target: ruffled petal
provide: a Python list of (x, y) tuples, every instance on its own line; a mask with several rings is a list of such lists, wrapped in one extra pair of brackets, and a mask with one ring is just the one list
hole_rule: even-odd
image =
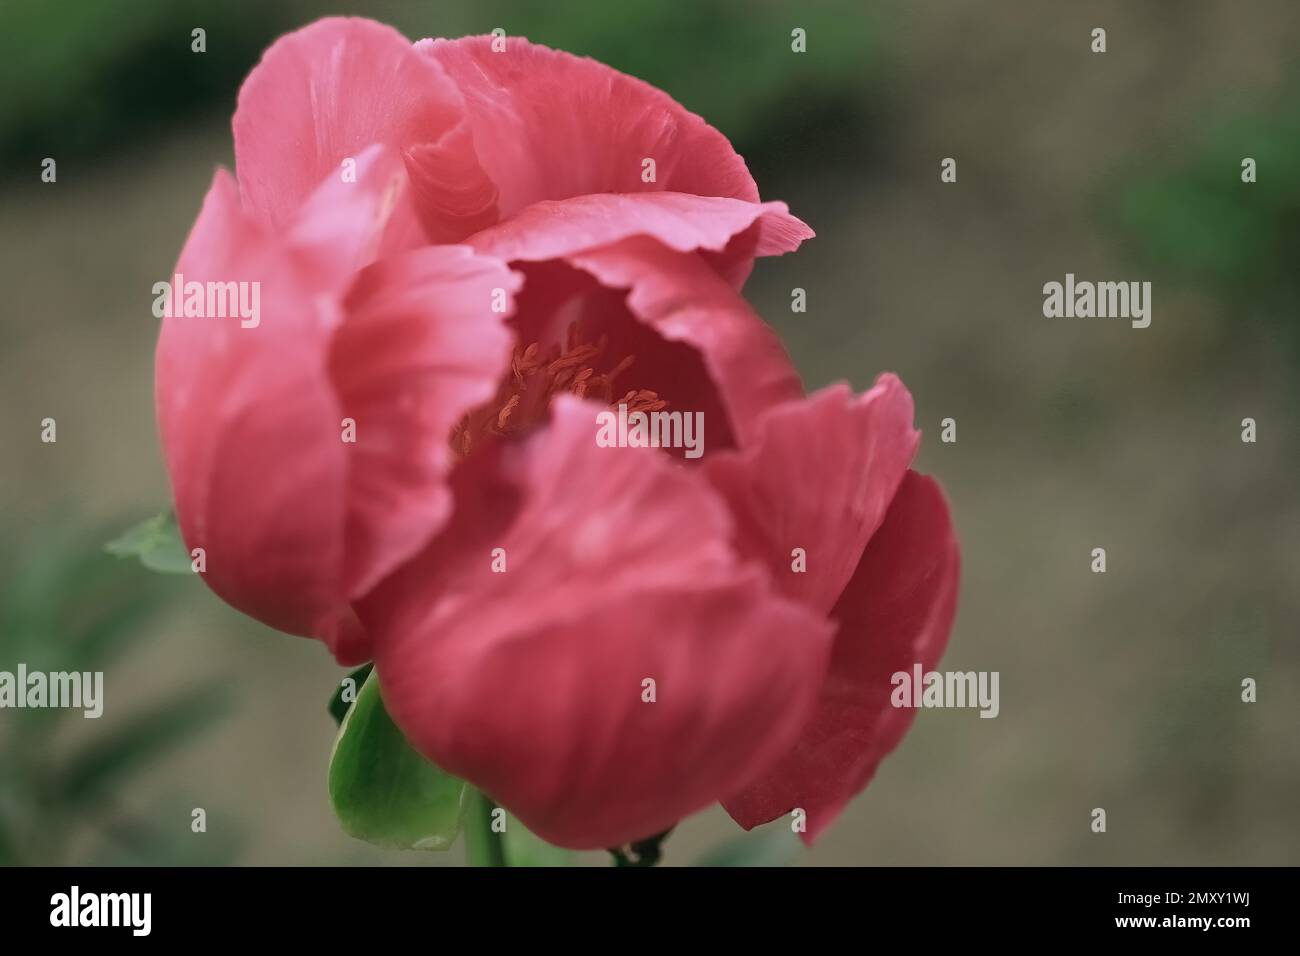
[[(710, 251), (716, 253), (714, 267), (728, 275), (757, 255), (779, 255), (797, 249), (803, 240), (814, 236), (806, 224), (791, 215), (783, 202), (754, 203), (730, 198), (700, 196), (671, 192), (626, 194), (592, 194), (564, 200), (536, 202), (507, 221), (470, 237), (466, 243), (508, 261), (544, 261), (611, 244), (633, 236), (650, 236), (676, 252)], [(746, 239), (733, 247), (732, 239), (743, 234)]]
[(307, 256), (314, 265), (315, 274), (325, 280), (320, 291), (341, 297), (348, 289), (359, 270), (381, 256), (424, 243), (407, 196), (409, 188), (401, 156), (382, 144), (375, 144), (357, 154), (355, 181), (345, 181), (334, 175), (323, 180), (298, 209), (284, 230), (284, 240), (298, 256)]
[(882, 525), (871, 540), (833, 615), (838, 625), (830, 669), (815, 712), (793, 748), (757, 781), (722, 802), (726, 809), (746, 830), (800, 808), (807, 813), (805, 841), (810, 843), (831, 824), (852, 797), (866, 787), (881, 760), (898, 745), (915, 715), (912, 709), (891, 706), (892, 674), (911, 671), (916, 663), (928, 671), (937, 665), (948, 639), (955, 613), (960, 560), (946, 502), (936, 481), (908, 471)]
[(886, 373), (867, 393), (856, 397), (846, 385), (829, 386), (805, 400), (778, 407), (762, 421), (758, 438), (741, 452), (725, 452), (706, 461), (706, 475), (732, 508), (739, 552), (767, 564), (781, 592), (827, 614), (854, 573), (869, 539), (878, 529), (915, 454), (921, 436), (913, 427), (913, 399), (896, 376)]
[(206, 581), (229, 603), (277, 629), (325, 640), (342, 664), (369, 658), (368, 642), (348, 603), (429, 540), (447, 519), (451, 429), (463, 414), (492, 395), (507, 365), (511, 339), (498, 304), (508, 303), (520, 280), (504, 264), (463, 247), (424, 248), (357, 270), (375, 255), (387, 222), (393, 183), (404, 176), (390, 149), (377, 145), (362, 153), (357, 183), (324, 182), (280, 232), (267, 231), (243, 211), (232, 177), (219, 171), (177, 267), (187, 283), (241, 283), (260, 294), (260, 319), (246, 329), (239, 318), (164, 318), (156, 359), (156, 392), (160, 426), (181, 529), (189, 545), (206, 549)]
[(434, 142), (410, 147), (405, 153), (407, 169), (413, 189), (413, 206), (422, 222), (429, 241), (436, 243), (456, 243), (498, 221), (498, 189), (481, 166), (475, 149), (469, 120), (464, 120)]
[(295, 215), (300, 204), (327, 178), (341, 179), (341, 164), (376, 143), (387, 145), (398, 155), (418, 144), (435, 143), (463, 121), (463, 106), (458, 92), (434, 61), (415, 52), (408, 40), (390, 27), (360, 18), (324, 18), (275, 41), (241, 87), (233, 123), (237, 174), (243, 199), (252, 214), (264, 225), (282, 229)]
[(412, 744), (440, 766), (482, 788), (548, 842), (575, 848), (609, 847), (651, 835), (742, 786), (788, 748), (811, 707), (827, 667), (829, 622), (773, 594), (764, 572), (735, 565), (725, 508), (697, 476), (649, 450), (601, 448), (595, 444), (597, 406), (564, 396), (553, 405), (551, 422), (525, 443), (479, 450), (455, 475), (456, 506), (451, 523), (431, 546), (359, 603), (359, 612), (376, 643), (378, 672), (387, 707)]
[[(490, 35), (452, 40), (421, 40), (415, 47), (441, 66), (463, 94), (479, 162), (497, 188), (499, 218), (507, 219), (533, 203), (599, 193), (637, 193), (666, 191), (758, 201), (758, 191), (745, 165), (724, 135), (656, 88), (598, 62), (531, 43), (520, 37), (506, 37), (504, 51), (494, 52)], [(647, 158), (655, 162), (654, 182), (642, 181)]]
[(736, 289), (742, 289), (752, 271), (756, 258), (781, 255), (796, 250), (804, 240), (814, 237), (815, 233), (807, 224), (792, 215), (763, 214), (745, 229), (731, 238), (721, 251), (703, 250), (699, 254), (711, 265)]
[[(639, 237), (569, 256), (567, 261), (594, 276), (605, 288), (627, 290), (626, 305), (639, 322), (667, 342), (686, 344), (699, 353), (726, 409), (730, 430), (742, 448), (756, 436), (759, 419), (768, 411), (803, 396), (802, 384), (778, 337), (733, 288), (697, 256), (675, 251), (650, 238)], [(653, 354), (643, 359), (638, 356), (634, 374), (637, 382), (655, 367)], [(672, 399), (675, 392), (661, 389), (661, 393)]]
[(361, 273), (346, 302), (347, 319), (333, 342), (330, 367), (342, 415), (353, 423), (355, 442), (347, 444), (349, 467), (345, 592), (355, 598), (425, 545), (447, 519), (452, 497), (446, 482), (453, 460), (449, 437), (462, 416), (491, 397), (507, 367), (512, 338), (503, 321), (508, 313), (492, 311), (495, 295), (507, 302), (522, 280), (501, 263), (460, 246), (428, 247), (383, 260)]

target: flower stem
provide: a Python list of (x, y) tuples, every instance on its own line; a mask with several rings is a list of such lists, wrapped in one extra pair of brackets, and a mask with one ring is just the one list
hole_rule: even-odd
[(470, 798), (465, 828), (467, 858), (470, 866), (487, 867), (503, 867), (508, 865), (503, 840), (503, 834), (493, 829), (494, 810), (500, 809), (488, 796), (476, 790)]

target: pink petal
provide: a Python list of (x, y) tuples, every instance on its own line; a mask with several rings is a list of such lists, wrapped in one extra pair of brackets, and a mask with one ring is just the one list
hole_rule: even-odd
[[(354, 271), (373, 256), (386, 226), (392, 183), (405, 178), (391, 151), (378, 145), (362, 153), (358, 171), (388, 170), (391, 176), (364, 175), (354, 184), (324, 182), (278, 236), (267, 232), (243, 212), (230, 175), (219, 172), (177, 267), (187, 281), (260, 282), (261, 322), (243, 329), (238, 318), (165, 318), (158, 347), (156, 383), (160, 425), (181, 528), (190, 546), (206, 548), (208, 584), (232, 605), (280, 630), (322, 638), (344, 664), (370, 657), (364, 633), (347, 603), (427, 542), (447, 518), (451, 428), (465, 412), (491, 397), (509, 356), (510, 335), (493, 309), (494, 290), (512, 293), (520, 280), (501, 263), (461, 247), (424, 248)], [(343, 442), (343, 418), (353, 418), (357, 443)]]
[(814, 231), (789, 214), (786, 203), (748, 203), (743, 200), (675, 193), (599, 194), (535, 203), (507, 221), (470, 237), (467, 244), (502, 259), (533, 261), (555, 259), (638, 235), (647, 235), (680, 252), (703, 250), (722, 251), (733, 238), (760, 220), (773, 222), (764, 234), (763, 254), (774, 255), (795, 250)]
[(356, 159), (356, 180), (345, 182), (338, 176), (326, 177), (306, 199), (286, 226), (284, 238), (299, 254), (308, 256), (316, 266), (316, 274), (327, 281), (322, 290), (336, 296), (344, 295), (358, 271), (383, 253), (394, 252), (424, 243), (409, 201), (403, 201), (409, 188), (402, 159), (390, 148), (376, 143), (359, 153)]
[[(759, 193), (741, 158), (733, 150), (725, 136), (654, 87), (596, 62), (508, 36), (504, 52), (492, 52), (492, 37), (482, 36), (450, 40), (421, 40), (415, 47), (443, 67), (463, 95), (480, 164), (497, 188), (499, 218), (507, 219), (537, 201), (565, 199), (595, 193), (639, 193), (665, 191), (757, 201)], [(642, 182), (643, 159), (655, 159), (656, 182)]]
[[(451, 524), (433, 544), (360, 603), (361, 617), (376, 641), (378, 670), (387, 707), (412, 744), (445, 769), (481, 787), (552, 844), (578, 848), (612, 846), (655, 834), (748, 781), (791, 745), (826, 673), (829, 623), (772, 594), (764, 573), (734, 564), (725, 509), (696, 475), (647, 450), (599, 448), (595, 443), (597, 406), (564, 396), (553, 405), (551, 423), (525, 443), (479, 451), (454, 475), (457, 503)], [(504, 548), (507, 571), (494, 574), (492, 548)], [(645, 678), (656, 681), (656, 701), (642, 701)]]
[(273, 627), (293, 633), (320, 636), (343, 654), (339, 584), (343, 561), (342, 509), (346, 490), (346, 466), (338, 433), (338, 407), (324, 366), (328, 339), (339, 318), (336, 303), (315, 293), (326, 279), (305, 256), (296, 256), (243, 215), (233, 178), (219, 170), (176, 267), (186, 281), (260, 282), (260, 323), (245, 329), (237, 318), (170, 317), (163, 319), (156, 357), (156, 396), (160, 430), (181, 529), (188, 547), (205, 549), (205, 582), (226, 601)]
[[(846, 385), (829, 386), (806, 400), (778, 407), (762, 420), (757, 440), (739, 452), (725, 452), (705, 463), (708, 477), (730, 505), (735, 519), (738, 550), (767, 564), (780, 591), (828, 614), (854, 573), (869, 539), (877, 531), (915, 454), (921, 436), (913, 427), (913, 403), (910, 395), (897, 377), (886, 373), (866, 394), (856, 397)], [(793, 550), (803, 549), (806, 570), (793, 571)]]
[(744, 230), (733, 237), (722, 251), (705, 250), (700, 253), (734, 288), (741, 289), (752, 271), (755, 258), (783, 255), (798, 248), (803, 241), (816, 235), (809, 226), (794, 216), (765, 214)]
[(437, 141), (462, 121), (463, 109), (459, 95), (435, 62), (418, 54), (400, 33), (376, 22), (353, 18), (326, 18), (280, 38), (267, 51), (241, 87), (233, 123), (238, 178), (244, 201), (261, 223), (279, 228), (286, 225), (309, 194), (326, 178), (340, 179), (343, 159), (354, 158), (374, 143), (386, 144), (399, 155), (408, 147)]
[(414, 206), (422, 222), (429, 241), (436, 243), (456, 243), (496, 222), (499, 216), (497, 207), (498, 189), (483, 169), (475, 149), (469, 120), (465, 119), (434, 142), (410, 147), (406, 152), (406, 162), (413, 189)]
[(607, 288), (592, 276), (561, 261), (518, 265), (527, 279), (518, 300), (518, 310), (511, 322), (521, 343), (538, 343), (543, 351), (563, 343), (569, 326), (575, 323), (587, 341), (606, 340), (606, 347), (594, 367), (601, 373), (612, 371), (618, 364), (630, 358), (633, 364), (615, 377), (611, 403), (634, 389), (656, 391), (675, 410), (701, 413), (706, 425), (705, 448), (710, 452), (735, 446), (736, 440), (720, 387), (710, 372), (702, 352), (687, 342), (669, 340), (630, 311), (625, 290)]
[[(700, 196), (671, 192), (621, 194), (593, 194), (557, 201), (544, 201), (533, 204), (505, 222), (472, 236), (467, 242), (474, 247), (509, 261), (544, 261), (614, 243), (632, 236), (650, 236), (680, 253), (707, 250), (718, 253), (714, 266), (724, 272), (738, 270), (742, 262), (751, 265), (754, 255), (777, 255), (792, 251), (814, 234), (804, 223), (790, 215), (782, 202), (756, 203), (729, 198)], [(729, 245), (733, 238), (745, 234), (745, 240), (733, 250)]]
[(909, 471), (880, 528), (871, 540), (854, 575), (833, 613), (839, 624), (830, 670), (815, 713), (794, 748), (759, 780), (723, 802), (726, 809), (746, 830), (802, 807), (807, 813), (806, 842), (811, 842), (832, 823), (847, 802), (867, 785), (880, 761), (900, 742), (915, 712), (891, 706), (891, 676), (918, 663), (927, 671), (937, 665), (947, 641), (955, 613), (959, 573), (959, 554), (944, 497), (936, 481)]
[(454, 425), (469, 411), (492, 397), (509, 360), (512, 338), (503, 321), (506, 315), (492, 312), (494, 290), (515, 291), (522, 280), (501, 263), (460, 246), (427, 247), (373, 264), (361, 274), (346, 302), (347, 319), (334, 340), (330, 364), (342, 414), (355, 422), (356, 444), (348, 444), (349, 466), (345, 585), (348, 596), (357, 597), (423, 546), (446, 521), (452, 496), (445, 483), (453, 461), (449, 440)]
[[(800, 380), (778, 337), (750, 308), (737, 292), (697, 256), (677, 252), (650, 238), (638, 237), (568, 257), (572, 264), (596, 277), (608, 289), (627, 289), (627, 307), (637, 319), (665, 341), (689, 345), (700, 354), (726, 408), (730, 427), (742, 447), (755, 438), (759, 418), (769, 410), (803, 396)], [(635, 380), (655, 369), (655, 355), (637, 358)], [(695, 410), (678, 402), (673, 406), (684, 411)], [(669, 400), (676, 400), (672, 391), (660, 391)]]

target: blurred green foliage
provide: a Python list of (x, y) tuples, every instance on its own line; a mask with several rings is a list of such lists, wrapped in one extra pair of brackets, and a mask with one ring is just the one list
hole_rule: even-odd
[[(102, 552), (103, 531), (73, 533), (52, 524), (41, 539), (21, 544), (6, 536), (10, 545), (0, 555), (0, 670), (15, 672), (21, 662), (31, 671), (104, 671), (104, 714), (87, 720), (80, 709), (6, 709), (0, 712), (0, 864), (55, 864), (73, 857), (103, 863), (172, 863), (226, 862), (233, 843), (190, 839), (188, 806), (151, 807), (152, 820), (126, 805), (135, 779), (173, 748), (182, 746), (224, 710), (224, 692), (215, 680), (161, 696), (151, 690), (152, 680), (144, 668), (129, 667), (129, 656), (180, 587), (176, 579), (149, 574), (136, 563), (116, 559)], [(166, 829), (156, 825), (158, 811), (171, 820)]]
[[(97, 159), (196, 119), (232, 113), (241, 81), (276, 37), (322, 16), (349, 13), (388, 22), (412, 38), (486, 33), (499, 26), (510, 34), (600, 60), (664, 89), (726, 133), (746, 156), (779, 171), (783, 152), (803, 150), (820, 137), (819, 155), (825, 160), (826, 138), (810, 135), (830, 121), (840, 132), (834, 152), (860, 159), (866, 144), (849, 135), (863, 126), (849, 115), (863, 109), (880, 73), (876, 27), (870, 7), (852, 0), (833, 0), (802, 6), (722, 0), (669, 5), (658, 0), (561, 0), (555, 3), (486, 2), (461, 6), (405, 2), (329, 5), (311, 0), (217, 4), (200, 0), (61, 0), (48, 3), (23, 1), (0, 5), (0, 90), (22, 92), (0, 98), (0, 166), (34, 170), (44, 156)], [(207, 52), (191, 51), (191, 30), (201, 26), (207, 32)], [(791, 52), (791, 30), (806, 30), (808, 53)]]
[[(1203, 140), (1190, 145), (1186, 163), (1135, 178), (1130, 186), (1115, 191), (1119, 197), (1111, 212), (1125, 240), (1161, 275), (1185, 287), (1215, 297), (1234, 321), (1255, 316), (1274, 322), (1300, 358), (1300, 324), (1293, 309), (1300, 291), (1300, 275), (1295, 266), (1300, 250), (1300, 119), (1289, 97), (1276, 109), (1208, 124)], [(1242, 182), (1242, 160), (1248, 156), (1257, 162), (1257, 182)]]
[[(192, 118), (193, 112), (233, 107), (239, 83), (260, 55), (267, 37), (291, 25), (286, 7), (271, 3), (216, 4), (199, 0), (114, 0), (59, 0), (52, 2), (17, 0), (0, 4), (0, 146), (0, 166), (37, 168), (42, 157), (97, 159)], [(197, 26), (206, 30), (209, 53), (196, 54), (191, 51), (191, 31)]]

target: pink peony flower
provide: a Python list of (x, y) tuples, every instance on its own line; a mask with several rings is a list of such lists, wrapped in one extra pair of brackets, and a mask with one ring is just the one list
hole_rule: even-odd
[[(860, 396), (841, 384), (807, 397), (778, 339), (738, 294), (757, 257), (790, 252), (813, 233), (778, 202), (763, 203), (745, 166), (723, 135), (661, 92), (600, 64), (508, 37), (410, 42), (370, 20), (326, 19), (276, 41), (243, 85), (234, 121), (237, 181), (219, 171), (175, 270), (196, 283), (260, 282), (262, 319), (254, 329), (219, 317), (166, 317), (157, 349), (157, 413), (179, 521), (188, 546), (205, 548), (207, 583), (226, 601), (275, 628), (324, 640), (342, 664), (374, 659), (386, 707), (411, 744), (440, 766), (483, 789), (546, 840), (576, 849), (618, 845), (656, 833), (717, 800), (746, 828), (803, 808), (810, 840), (826, 828), (904, 734), (911, 712), (889, 706), (892, 672), (938, 663), (955, 613), (959, 553), (939, 486), (908, 469), (918, 444), (910, 395), (891, 374)], [(708, 452), (696, 463), (669, 449), (600, 447), (597, 415), (618, 407), (703, 413)]]

